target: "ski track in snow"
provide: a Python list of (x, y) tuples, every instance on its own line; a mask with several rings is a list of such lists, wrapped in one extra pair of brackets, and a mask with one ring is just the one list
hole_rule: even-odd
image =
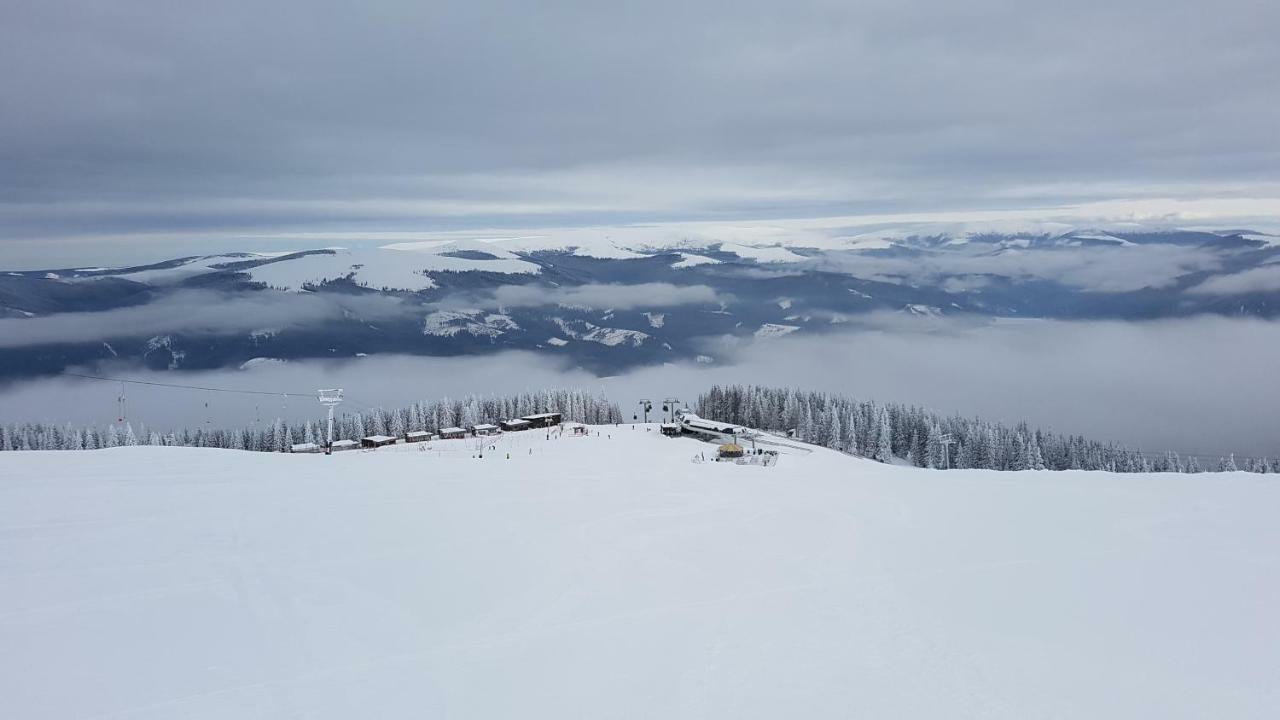
[(689, 461), (715, 447), (623, 424), (585, 438), (547, 439), (541, 430), (506, 435), (480, 460), (471, 441), (439, 441), (324, 457), (181, 448), (119, 448), (101, 451), (0, 453), (0, 659), (0, 694), (11, 717), (164, 718), (180, 716), (757, 717), (1268, 717), (1280, 699), (1272, 673), (1279, 662), (1280, 534), (1272, 519), (1280, 488), (1269, 475), (936, 472), (882, 465), (828, 451), (785, 448), (776, 468)]

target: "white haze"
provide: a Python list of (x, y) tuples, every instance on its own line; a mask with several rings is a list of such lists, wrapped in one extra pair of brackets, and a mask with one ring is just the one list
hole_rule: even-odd
[(550, 304), (611, 308), (617, 310), (627, 310), (639, 307), (671, 307), (680, 305), (714, 303), (721, 300), (713, 288), (705, 285), (678, 286), (663, 282), (633, 284), (589, 284), (571, 287), (547, 288), (539, 286), (508, 285), (495, 289), (492, 300), (504, 307), (536, 306)]
[(73, 343), (111, 340), (123, 336), (154, 335), (179, 332), (188, 334), (248, 332), (259, 329), (274, 329), (312, 325), (325, 321), (351, 316), (372, 320), (401, 318), (418, 310), (394, 297), (377, 295), (231, 293), (201, 290), (185, 290), (174, 293), (158, 302), (94, 312), (69, 312), (31, 318), (0, 318), (0, 347), (17, 347), (50, 343)]
[(863, 254), (828, 254), (813, 263), (817, 267), (872, 280), (918, 285), (939, 285), (952, 292), (984, 286), (989, 276), (1006, 277), (1019, 281), (1049, 280), (1090, 292), (1128, 292), (1148, 288), (1168, 287), (1188, 273), (1219, 270), (1222, 264), (1222, 256), (1207, 249), (1164, 244), (1134, 246), (1046, 248), (1031, 251), (1012, 248), (996, 254), (985, 248), (969, 251), (964, 247), (913, 257), (888, 257)]
[(1267, 264), (1237, 273), (1210, 278), (1202, 283), (1193, 287), (1189, 291), (1197, 294), (1220, 295), (1233, 295), (1272, 292), (1280, 291), (1280, 264)]
[[(1030, 321), (989, 325), (934, 320), (908, 327), (881, 316), (862, 329), (839, 335), (789, 337), (766, 342), (708, 341), (706, 350), (717, 358), (717, 365), (676, 364), (649, 368), (602, 379), (580, 369), (565, 369), (546, 357), (520, 352), (461, 358), (375, 356), (344, 361), (302, 361), (261, 365), (246, 371), (127, 373), (130, 378), (278, 392), (309, 392), (318, 387), (344, 387), (351, 400), (341, 409), (351, 411), (449, 396), (501, 394), (552, 387), (580, 387), (609, 394), (629, 416), (639, 398), (677, 397), (689, 402), (714, 383), (751, 383), (847, 393), (859, 398), (919, 404), (935, 410), (1010, 422), (1022, 419), (1053, 430), (1120, 442), (1147, 450), (1216, 455), (1228, 452), (1280, 455), (1275, 428), (1280, 420), (1274, 358), (1280, 356), (1280, 323), (1211, 317), (1142, 323)], [(320, 408), (312, 399), (240, 395), (127, 386), (128, 418), (162, 428), (177, 425), (246, 426), (282, 418), (319, 417)], [(117, 384), (64, 378), (20, 382), (0, 389), (0, 422), (41, 421), (106, 424), (117, 418)]]

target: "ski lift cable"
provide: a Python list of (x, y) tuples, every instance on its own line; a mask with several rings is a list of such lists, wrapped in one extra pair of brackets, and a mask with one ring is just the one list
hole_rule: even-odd
[(343, 402), (354, 405), (358, 411), (362, 411), (372, 412), (380, 408), (374, 407), (348, 396), (344, 396)]
[(69, 372), (64, 372), (63, 375), (85, 379), (105, 381), (150, 386), (212, 392), (219, 392), (240, 394), (314, 398), (316, 393), (285, 393), (274, 391), (264, 391), (200, 386), (172, 383), (126, 379)]

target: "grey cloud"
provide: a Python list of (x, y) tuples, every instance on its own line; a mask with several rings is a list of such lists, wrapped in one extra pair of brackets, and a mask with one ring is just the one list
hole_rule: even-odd
[(176, 333), (192, 334), (246, 332), (267, 328), (276, 329), (309, 325), (349, 314), (372, 320), (406, 316), (416, 310), (395, 298), (380, 296), (345, 296), (275, 293), (247, 293), (235, 294), (201, 291), (181, 291), (149, 304), (97, 312), (62, 313), (43, 317), (0, 319), (0, 347), (16, 347), (50, 343), (98, 341), (121, 337), (135, 337)]
[(1215, 277), (1209, 279), (1189, 289), (1188, 292), (1215, 295), (1235, 295), (1259, 292), (1273, 292), (1280, 291), (1280, 265), (1268, 264), (1237, 273)]
[(706, 350), (718, 360), (717, 365), (643, 369), (617, 382), (639, 397), (657, 387), (685, 398), (717, 382), (792, 386), (852, 394), (856, 397), (917, 404), (937, 410), (1015, 422), (1024, 419), (1053, 430), (1120, 442), (1149, 451), (1173, 451), (1214, 456), (1231, 452), (1276, 456), (1280, 448), (1274, 428), (1280, 420), (1273, 393), (1261, 391), (1275, 386), (1275, 357), (1280, 356), (1280, 322), (1209, 317), (1139, 323), (1042, 321), (975, 322), (970, 318), (913, 318), (882, 312), (848, 333), (818, 337), (796, 334), (761, 343), (726, 339), (709, 343)]
[(1241, 194), (1271, 181), (1280, 143), (1280, 90), (1274, 81), (1280, 6), (1248, 0), (1224, 0), (1207, 13), (1193, 5), (1140, 0), (913, 2), (679, 2), (664, 0), (637, 6), (591, 3), (384, 2), (373, 8), (351, 3), (235, 0), (181, 7), (159, 0), (95, 4), (51, 0), (9, 5), (0, 31), (0, 94), (9, 110), (0, 115), (0, 238), (106, 233), (231, 232), (247, 228), (364, 229), (554, 218), (559, 221), (836, 214), (849, 211), (962, 207), (990, 201), (1032, 203), (1063, 197), (1138, 196), (1159, 192)]
[(498, 288), (493, 295), (493, 301), (502, 306), (513, 307), (556, 304), (625, 310), (639, 308), (654, 308), (719, 302), (721, 298), (711, 287), (704, 285), (679, 286), (669, 283), (659, 283), (619, 284), (591, 284), (580, 286), (552, 288), (525, 285), (519, 286), (511, 285)]
[(962, 276), (948, 277), (941, 282), (940, 286), (942, 290), (951, 293), (961, 293), (975, 290), (979, 290), (989, 285), (991, 280), (988, 277), (980, 275), (971, 275), (967, 276)]
[(1182, 276), (1195, 271), (1215, 270), (1221, 267), (1221, 258), (1213, 252), (1198, 248), (1159, 244), (1115, 247), (1079, 247), (1028, 250), (1010, 249), (995, 253), (984, 250), (971, 252), (965, 249), (923, 253), (913, 257), (886, 257), (860, 253), (831, 254), (823, 256), (817, 266), (842, 271), (865, 279), (913, 284), (939, 283), (944, 276), (957, 275), (966, 277), (953, 279), (943, 289), (977, 287), (982, 275), (989, 274), (1009, 277), (1019, 280), (1050, 280), (1087, 291), (1120, 292), (1169, 286)]

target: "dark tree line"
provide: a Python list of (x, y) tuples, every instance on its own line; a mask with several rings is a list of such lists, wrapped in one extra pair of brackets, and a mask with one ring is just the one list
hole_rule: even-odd
[[(792, 431), (803, 441), (886, 462), (902, 457), (918, 467), (938, 468), (1012, 470), (1105, 470), (1115, 472), (1203, 472), (1198, 458), (1171, 453), (1150, 457), (1138, 451), (1077, 436), (1053, 434), (1021, 423), (1010, 426), (978, 419), (942, 415), (918, 407), (887, 403), (861, 402), (844, 396), (788, 389), (738, 385), (723, 387), (717, 386), (699, 396), (693, 411), (705, 417), (769, 431)], [(1233, 456), (1221, 459), (1212, 469), (1227, 471), (1280, 472), (1280, 462), (1253, 457), (1238, 466)]]
[[(596, 424), (621, 423), (622, 417), (619, 407), (602, 396), (593, 396), (581, 390), (548, 390), (501, 397), (467, 397), (457, 400), (426, 401), (391, 410), (374, 408), (364, 412), (343, 414), (335, 418), (334, 439), (354, 439), (377, 434), (401, 437), (412, 431), (433, 431), (452, 426), (467, 427), (542, 412), (561, 412), (565, 420)], [(327, 430), (325, 417), (291, 424), (279, 419), (264, 427), (223, 430), (199, 428), (163, 432), (127, 423), (100, 428), (36, 423), (0, 425), (0, 450), (60, 450), (93, 449), (130, 445), (155, 445), (222, 448), (285, 453), (294, 444), (306, 442), (324, 443)]]

